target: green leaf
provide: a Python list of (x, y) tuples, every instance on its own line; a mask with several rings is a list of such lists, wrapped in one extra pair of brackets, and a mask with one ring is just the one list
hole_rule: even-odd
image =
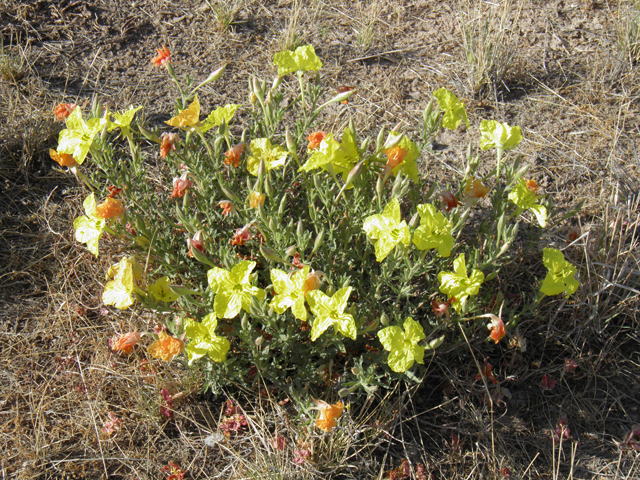
[(274, 63), (278, 68), (278, 76), (282, 76), (297, 71), (317, 71), (322, 67), (322, 63), (315, 53), (314, 47), (310, 45), (307, 45), (296, 48), (295, 52), (289, 51), (285, 51), (274, 54)]
[(411, 317), (407, 317), (403, 324), (404, 332), (399, 326), (392, 326), (384, 328), (378, 332), (378, 336), (385, 350), (390, 351), (387, 362), (392, 370), (400, 373), (410, 369), (414, 362), (423, 363), (425, 348), (417, 344), (422, 340), (426, 338), (423, 328), (418, 322), (414, 321)]
[(226, 356), (230, 348), (230, 343), (226, 338), (215, 335), (215, 330), (217, 326), (217, 320), (215, 314), (211, 313), (203, 318), (201, 324), (190, 318), (185, 318), (185, 336), (191, 340), (185, 348), (188, 358), (189, 366), (197, 359), (207, 356), (213, 361), (218, 362), (222, 362), (226, 360)]
[(305, 307), (305, 297), (304, 290), (305, 282), (311, 268), (307, 266), (290, 277), (285, 272), (278, 269), (271, 269), (270, 274), (271, 278), (276, 294), (269, 305), (272, 308), (279, 314), (283, 314), (290, 307), (294, 316), (301, 321), (306, 321), (307, 317), (307, 311)]
[(460, 254), (454, 261), (454, 272), (439, 272), (438, 277), (440, 284), (440, 292), (447, 294), (449, 299), (456, 298), (451, 304), (457, 312), (461, 312), (462, 308), (468, 297), (477, 295), (480, 287), (484, 280), (484, 274), (475, 268), (472, 272), (471, 277), (468, 277), (466, 267), (464, 254)]
[(381, 263), (399, 242), (409, 247), (411, 240), (411, 235), (408, 227), (405, 221), (401, 219), (400, 206), (397, 199), (393, 198), (385, 207), (382, 214), (373, 215), (366, 218), (363, 225), (363, 229), (370, 238), (376, 240), (375, 245), (376, 260)]
[(169, 278), (170, 277), (164, 276), (148, 287), (148, 293), (154, 297), (157, 301), (161, 301), (169, 303), (176, 300), (181, 296), (172, 291)]
[(283, 147), (279, 145), (272, 146), (270, 140), (266, 138), (259, 138), (251, 141), (250, 148), (252, 155), (247, 158), (247, 169), (252, 175), (257, 176), (260, 161), (263, 160), (265, 164), (265, 170), (267, 171), (284, 166), (289, 152)]
[(235, 113), (242, 105), (236, 104), (228, 104), (222, 107), (218, 107), (213, 111), (209, 114), (202, 126), (200, 130), (204, 133), (215, 126), (218, 127), (224, 122), (228, 125), (234, 117)]
[(256, 262), (245, 261), (236, 264), (230, 271), (221, 268), (215, 267), (209, 270), (207, 274), (209, 285), (216, 295), (214, 302), (214, 309), (217, 316), (221, 318), (234, 318), (242, 309), (249, 313), (252, 297), (254, 296), (261, 300), (265, 298), (265, 293), (262, 289), (252, 286), (250, 282), (251, 272), (256, 267)]
[(577, 271), (575, 266), (565, 260), (564, 255), (559, 250), (551, 248), (544, 248), (543, 253), (543, 264), (547, 267), (548, 271), (540, 289), (541, 292), (547, 295), (557, 295), (565, 292), (567, 298), (576, 291), (580, 284), (578, 280), (574, 278)]
[(413, 242), (419, 250), (424, 250), (436, 248), (440, 256), (447, 257), (450, 255), (454, 240), (451, 234), (452, 226), (450, 221), (446, 219), (442, 212), (438, 211), (434, 205), (430, 204), (418, 205), (417, 209), (421, 219), (420, 225), (413, 234)]
[(352, 287), (339, 289), (331, 298), (319, 290), (313, 290), (308, 293), (306, 298), (315, 317), (313, 321), (310, 338), (313, 342), (326, 330), (333, 325), (335, 331), (341, 333), (345, 336), (355, 340), (357, 335), (357, 329), (353, 315), (343, 313), (345, 309)]
[(519, 126), (511, 127), (507, 124), (503, 124), (493, 120), (482, 120), (480, 127), (480, 131), (482, 135), (480, 142), (480, 149), (487, 150), (493, 148), (504, 150), (514, 149), (519, 144), (522, 139), (521, 130)]
[(444, 112), (442, 123), (442, 126), (451, 130), (455, 130), (463, 120), (469, 129), (469, 123), (466, 112), (464, 103), (459, 101), (459, 100), (455, 94), (446, 88), (439, 88), (434, 94), (440, 110)]

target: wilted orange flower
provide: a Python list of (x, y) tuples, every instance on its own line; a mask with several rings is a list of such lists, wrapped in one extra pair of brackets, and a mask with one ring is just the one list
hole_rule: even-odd
[(196, 233), (193, 238), (187, 239), (188, 253), (188, 257), (193, 257), (193, 249), (195, 249), (202, 253), (204, 253), (203, 231), (199, 229)]
[(53, 149), (50, 149), (49, 152), (51, 158), (63, 167), (71, 168), (77, 166), (76, 162), (72, 155), (64, 153), (60, 153)]
[(111, 349), (114, 353), (121, 351), (126, 354), (130, 354), (133, 348), (139, 341), (143, 333), (135, 332), (129, 332), (124, 334), (112, 337), (109, 341), (109, 345)]
[(432, 309), (435, 315), (441, 318), (445, 315), (448, 321), (450, 317), (449, 307), (451, 303), (455, 301), (455, 297), (451, 297), (450, 299), (445, 302), (440, 301), (437, 297), (432, 300)]
[(225, 154), (224, 164), (238, 168), (240, 164), (241, 156), (243, 152), (245, 145), (244, 143), (240, 143), (228, 150)]
[(231, 202), (227, 200), (223, 200), (218, 203), (219, 206), (223, 209), (222, 214), (226, 216), (227, 215), (231, 213), (235, 210), (232, 203)]
[(312, 150), (318, 147), (321, 143), (327, 136), (326, 132), (319, 131), (318, 132), (314, 132), (310, 134), (307, 138), (308, 141), (309, 139), (308, 150)]
[(489, 188), (483, 185), (480, 179), (475, 179), (469, 178), (466, 183), (465, 188), (465, 196), (469, 199), (474, 203), (479, 199), (484, 197), (490, 190)]
[(155, 358), (161, 359), (165, 362), (168, 362), (183, 350), (184, 344), (180, 339), (171, 336), (162, 330), (159, 334), (159, 339), (150, 345), (147, 350), (149, 354)]
[(95, 216), (99, 218), (106, 219), (113, 218), (122, 215), (124, 211), (124, 207), (121, 201), (117, 199), (111, 197), (107, 197), (103, 203), (96, 206), (95, 212)]
[(265, 205), (264, 204), (266, 197), (265, 195), (258, 192), (252, 191), (248, 196), (250, 208), (256, 208), (261, 205)]
[(66, 119), (71, 113), (75, 109), (76, 105), (75, 103), (62, 103), (55, 107), (54, 111), (55, 117), (56, 115), (57, 120), (62, 121)]
[(539, 188), (539, 186), (535, 180), (527, 180), (526, 183), (527, 188), (534, 193), (536, 193)]
[(492, 372), (492, 367), (490, 363), (489, 363), (485, 360), (484, 366), (482, 367), (481, 372), (475, 376), (475, 381), (479, 381), (483, 378), (485, 378), (495, 384), (498, 382)]
[(186, 172), (179, 177), (175, 177), (173, 180), (173, 190), (170, 198), (182, 198), (185, 194), (188, 188), (189, 188), (194, 184), (188, 178), (188, 172)]
[(170, 133), (164, 132), (161, 137), (161, 141), (160, 150), (161, 158), (166, 158), (170, 151), (175, 149), (175, 143), (179, 142), (179, 137), (177, 133)]
[(152, 63), (157, 67), (161, 67), (171, 62), (171, 55), (169, 50), (163, 45), (163, 49), (157, 49), (158, 55), (152, 59)]
[(445, 191), (441, 193), (443, 204), (446, 210), (449, 211), (454, 208), (458, 206), (460, 202), (458, 200), (450, 191)]
[(328, 432), (337, 425), (337, 420), (342, 414), (344, 407), (343, 403), (339, 401), (335, 404), (331, 405), (321, 400), (313, 399), (314, 402), (319, 410), (319, 415), (316, 421), (316, 426), (322, 430)]
[(388, 149), (382, 151), (388, 156), (388, 160), (386, 166), (391, 169), (396, 167), (401, 164), (405, 157), (407, 153), (406, 149), (399, 146), (395, 146), (395, 147)]
[(318, 271), (310, 271), (306, 278), (303, 286), (302, 291), (305, 296), (308, 292), (319, 288), (322, 276), (322, 272)]
[(249, 225), (244, 227), (236, 230), (233, 238), (230, 243), (233, 246), (238, 245), (243, 246), (246, 242), (252, 238), (252, 236)]
[(490, 336), (497, 345), (506, 335), (505, 326), (503, 320), (499, 317), (491, 314), (489, 314), (491, 318), (491, 324), (487, 325), (491, 332)]

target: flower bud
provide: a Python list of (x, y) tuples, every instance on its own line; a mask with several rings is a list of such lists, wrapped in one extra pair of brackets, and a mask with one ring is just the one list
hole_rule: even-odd
[(297, 250), (297, 247), (294, 245), (292, 245), (285, 250), (285, 257), (288, 258), (294, 256)]
[(278, 256), (274, 251), (269, 248), (262, 245), (260, 246), (260, 251), (263, 257), (274, 262), (287, 263), (283, 259)]
[(241, 326), (243, 330), (247, 330), (248, 329), (250, 325), (246, 314), (242, 316), (241, 322)]
[(356, 135), (356, 129), (355, 124), (352, 117), (349, 120), (349, 128), (355, 139)]
[(299, 242), (301, 242), (304, 231), (304, 227), (302, 219), (299, 219), (296, 230), (296, 234)]
[(382, 195), (384, 187), (384, 178), (381, 176), (379, 176), (376, 183), (376, 192), (379, 198)]
[(138, 125), (138, 128), (141, 134), (148, 140), (159, 144), (162, 143), (161, 139), (154, 133), (152, 131), (148, 130), (140, 125)]
[(264, 190), (268, 197), (272, 199), (274, 198), (275, 193), (273, 189), (269, 175), (266, 175), (264, 181)]
[(408, 226), (412, 229), (416, 228), (418, 224), (419, 214), (416, 212), (412, 217), (410, 221)]
[(323, 228), (320, 233), (318, 235), (314, 243), (314, 246), (311, 255), (312, 255), (316, 252), (319, 247), (323, 245), (324, 241), (325, 231)]
[(384, 311), (380, 317), (380, 324), (386, 327), (387, 326), (389, 325), (389, 319)]
[(259, 347), (263, 344), (264, 340), (264, 338), (262, 335), (255, 339), (255, 345)]
[(287, 128), (286, 131), (286, 144), (288, 149), (290, 153), (294, 154), (297, 152), (297, 148), (294, 137), (293, 136)]
[(338, 391), (338, 395), (341, 397), (345, 397), (349, 395), (351, 393), (351, 389), (347, 388), (343, 388)]
[(352, 374), (355, 375), (360, 375), (361, 371), (358, 367), (352, 367), (351, 370)]
[(209, 75), (205, 81), (205, 83), (218, 80), (221, 77), (225, 70), (227, 65), (226, 64), (214, 71)]
[(358, 163), (352, 168), (347, 177), (343, 189), (348, 188), (353, 182), (361, 172), (363, 167), (364, 161), (361, 161)]
[(398, 145), (403, 138), (404, 138), (404, 134), (397, 134), (395, 135), (389, 135), (387, 139), (384, 144), (383, 150), (386, 150), (391, 149)]
[(376, 142), (376, 149), (378, 152), (382, 150), (383, 146), (384, 136), (385, 132), (383, 126), (380, 131), (377, 137)]
[(278, 76), (276, 77), (275, 77), (272, 83), (271, 90), (274, 90), (278, 88), (281, 84), (282, 83), (283, 77)]

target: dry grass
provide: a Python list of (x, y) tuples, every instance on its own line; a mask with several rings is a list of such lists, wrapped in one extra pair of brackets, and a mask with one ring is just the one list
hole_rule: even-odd
[[(174, 460), (194, 478), (382, 478), (404, 458), (409, 459), (414, 477), (420, 464), (437, 478), (457, 479), (502, 478), (507, 467), (513, 478), (639, 478), (640, 457), (624, 437), (640, 420), (638, 312), (640, 308), (640, 168), (637, 141), (639, 82), (632, 25), (616, 2), (568, 5), (556, 2), (502, 3), (500, 8), (484, 3), (403, 2), (389, 1), (359, 2), (353, 9), (337, 2), (216, 2), (234, 13), (231, 28), (213, 28), (224, 21), (198, 9), (200, 2), (138, 2), (131, 12), (108, 12), (112, 30), (106, 31), (97, 2), (68, 3), (1, 1), (0, 30), (4, 39), (0, 62), (23, 73), (0, 79), (0, 189), (0, 471), (5, 478), (158, 478), (162, 467)], [(203, 102), (244, 101), (243, 90), (249, 72), (271, 78), (270, 56), (284, 46), (310, 42), (320, 50), (328, 78), (336, 84), (356, 84), (359, 93), (344, 112), (325, 121), (328, 129), (340, 128), (351, 115), (363, 131), (417, 120), (430, 92), (443, 85), (466, 92), (471, 124), (488, 117), (523, 126), (526, 141), (519, 151), (543, 187), (563, 208), (585, 199), (585, 207), (574, 223), (553, 225), (546, 237), (580, 268), (582, 285), (576, 297), (547, 299), (537, 314), (517, 325), (521, 347), (495, 347), (484, 342), (485, 332), (477, 332), (465, 343), (446, 346), (429, 362), (421, 387), (408, 390), (403, 384), (385, 397), (353, 398), (338, 430), (327, 436), (312, 428), (315, 411), (297, 412), (283, 400), (232, 389), (219, 397), (202, 391), (201, 374), (177, 362), (165, 365), (147, 357), (142, 348), (122, 358), (108, 351), (108, 338), (131, 329), (148, 332), (154, 323), (153, 315), (104, 310), (100, 298), (105, 268), (119, 251), (117, 242), (107, 243), (99, 262), (75, 243), (71, 226), (85, 194), (69, 176), (51, 167), (46, 151), (54, 146), (60, 125), (51, 118), (52, 107), (61, 101), (90, 99), (94, 92), (122, 105), (135, 99), (148, 104), (150, 123), (172, 109), (169, 88), (141, 57), (138, 39), (149, 37), (145, 52), (169, 39), (184, 42), (175, 58), (182, 70), (208, 74), (213, 64), (230, 63), (221, 90), (203, 92)], [(470, 133), (439, 136), (448, 149), (424, 160), (424, 168), (443, 181), (477, 133), (472, 126)], [(242, 432), (208, 446), (204, 440), (220, 432), (224, 400), (236, 397), (249, 422)], [(504, 281), (506, 291), (515, 294), (543, 275), (543, 267), (523, 248), (523, 269)], [(478, 383), (474, 359), (492, 364), (497, 385)], [(163, 388), (177, 399), (170, 420), (159, 413)], [(314, 461), (301, 468), (292, 463), (296, 449), (306, 442)], [(101, 431), (111, 412), (124, 422), (111, 436)], [(554, 444), (552, 437), (561, 420), (566, 417), (570, 437)], [(118, 41), (93, 48), (85, 39), (107, 34)], [(569, 225), (580, 230), (579, 238), (570, 245), (565, 241)], [(277, 434), (288, 440), (282, 453), (270, 444)], [(543, 375), (559, 382), (553, 390), (541, 390)], [(575, 371), (565, 372), (565, 358), (577, 362)], [(526, 74), (509, 69), (526, 61)], [(619, 39), (627, 39), (620, 62)], [(471, 98), (481, 91), (483, 102)]]

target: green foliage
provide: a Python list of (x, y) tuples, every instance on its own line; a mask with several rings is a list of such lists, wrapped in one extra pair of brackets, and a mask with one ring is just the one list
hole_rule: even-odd
[[(541, 207), (542, 197), (523, 191), (525, 169), (518, 158), (503, 158), (503, 177), (495, 167), (481, 182), (490, 187), (491, 198), (475, 176), (480, 161), (470, 148), (464, 175), (448, 180), (455, 206), (448, 201), (439, 208), (433, 193), (444, 188), (419, 173), (420, 158), (432, 154), (427, 147), (446, 122), (447, 129), (468, 121), (463, 105), (449, 90), (437, 90), (438, 109), (426, 105), (421, 139), (381, 129), (376, 140), (361, 137), (353, 121), (341, 132), (317, 133), (319, 113), (345, 97), (327, 98), (319, 76), (310, 82), (301, 72), (322, 66), (311, 46), (275, 55), (281, 74), (297, 71), (299, 91), (252, 77), (249, 82), (251, 105), (219, 107), (200, 121), (200, 104), (189, 80), (184, 88), (169, 64), (166, 70), (176, 82), (180, 96), (176, 115), (167, 123), (180, 131), (179, 135), (163, 135), (134, 121), (135, 107), (113, 118), (97, 104), (86, 121), (76, 108), (59, 140), (67, 151), (92, 158), (84, 179), (103, 196), (114, 185), (126, 208), (123, 217), (110, 221), (103, 232), (119, 238), (128, 250), (145, 259), (146, 270), (131, 256), (113, 267), (103, 298), (106, 304), (126, 309), (135, 302), (164, 315), (170, 332), (185, 339), (187, 362), (204, 373), (209, 387), (216, 390), (231, 382), (249, 386), (265, 383), (286, 390), (291, 396), (320, 389), (338, 376), (343, 390), (370, 394), (400, 378), (417, 379), (424, 352), (452, 339), (458, 332), (431, 310), (428, 298), (441, 292), (448, 296), (456, 313), (450, 316), (471, 334), (480, 324), (479, 314), (495, 307), (495, 297), (504, 297), (493, 277), (519, 265), (520, 256), (510, 253), (525, 211)], [(487, 135), (498, 150), (497, 159), (520, 141), (519, 129), (497, 124), (504, 132)], [(81, 240), (96, 250), (101, 237), (80, 220)], [(555, 262), (553, 269), (569, 291), (574, 286)], [(240, 108), (250, 115), (246, 124), (234, 125)], [(309, 149), (304, 139), (315, 132), (321, 140)], [(544, 217), (549, 225), (562, 216), (557, 212)], [(202, 83), (212, 82), (223, 72), (221, 68)], [(540, 236), (543, 231), (532, 225), (529, 236)], [(87, 207), (87, 220), (95, 208), (95, 198)], [(531, 302), (538, 286), (531, 285)], [(521, 303), (509, 315), (517, 316)], [(156, 150), (161, 141), (162, 158)], [(127, 145), (131, 155), (122, 154)]]

